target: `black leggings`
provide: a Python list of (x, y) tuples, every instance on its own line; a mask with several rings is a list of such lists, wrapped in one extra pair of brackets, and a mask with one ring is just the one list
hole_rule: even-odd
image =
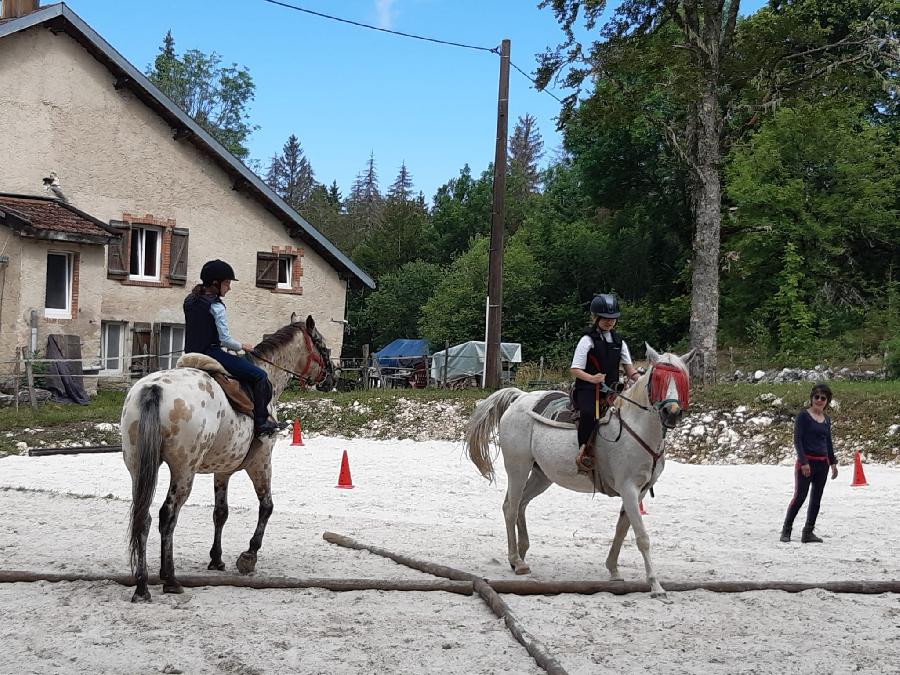
[(809, 461), (811, 473), (809, 477), (803, 476), (799, 462), (795, 467), (795, 490), (793, 498), (789, 504), (784, 523), (784, 529), (790, 529), (812, 486), (812, 493), (810, 498), (804, 530), (810, 531), (814, 529), (820, 506), (821, 499), (829, 472), (829, 466), (827, 461)]
[(588, 389), (577, 388), (574, 393), (574, 398), (576, 406), (579, 412), (577, 431), (579, 445), (584, 445), (589, 440), (594, 428), (597, 419), (596, 415), (595, 396), (596, 398), (595, 388), (593, 385)]

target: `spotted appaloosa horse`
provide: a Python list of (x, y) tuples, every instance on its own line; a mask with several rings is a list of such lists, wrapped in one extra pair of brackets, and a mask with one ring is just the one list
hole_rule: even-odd
[[(180, 593), (184, 591), (174, 575), (173, 536), (179, 512), (189, 496), (195, 473), (214, 473), (215, 504), (213, 517), (215, 530), (208, 569), (224, 570), (221, 545), (222, 529), (228, 517), (227, 489), (230, 476), (241, 469), (247, 471), (256, 491), (260, 503), (258, 522), (247, 551), (241, 553), (236, 564), (241, 573), (253, 572), (268, 519), (273, 511), (271, 492), (271, 453), (275, 441), (273, 437), (253, 438), (253, 419), (235, 412), (222, 389), (205, 370), (183, 367), (151, 373), (135, 383), (126, 397), (121, 418), (123, 457), (132, 478), (133, 501), (131, 510), (129, 535), (132, 572), (137, 583), (132, 602), (149, 601), (146, 547), (151, 521), (149, 510), (154, 497), (160, 464), (166, 461), (171, 476), (168, 494), (160, 510), (161, 558), (160, 576), (165, 593)], [(292, 321), (264, 340), (255, 349), (254, 362), (266, 371), (273, 387), (273, 405), (294, 373), (321, 390), (331, 390), (333, 383), (333, 370), (329, 352), (310, 315), (304, 323)]]
[[(630, 526), (634, 529), (636, 542), (644, 560), (647, 577), (653, 596), (665, 596), (650, 560), (650, 541), (640, 513), (640, 500), (662, 473), (665, 462), (663, 447), (665, 431), (678, 423), (688, 403), (689, 379), (686, 363), (694, 354), (693, 350), (681, 357), (668, 353), (659, 355), (647, 344), (647, 354), (652, 367), (616, 400), (619, 414), (602, 427), (595, 444), (597, 459), (606, 494), (621, 496), (622, 505), (613, 542), (605, 564), (613, 580), (621, 580), (618, 568), (619, 551)], [(493, 480), (494, 470), (489, 444), (495, 429), (499, 428), (499, 442), (508, 479), (508, 486), (503, 508), (508, 540), (508, 561), (517, 575), (531, 572), (524, 560), (529, 544), (525, 513), (528, 503), (554, 483), (574, 491), (592, 493), (597, 489), (592, 478), (577, 471), (578, 442), (574, 429), (549, 422), (533, 412), (535, 406), (548, 392), (524, 392), (515, 388), (506, 388), (495, 392), (477, 406), (469, 422), (465, 440), (470, 459), (487, 479)]]

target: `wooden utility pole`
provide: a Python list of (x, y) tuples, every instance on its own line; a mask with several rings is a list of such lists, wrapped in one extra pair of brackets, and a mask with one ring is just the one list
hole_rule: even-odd
[(507, 155), (510, 49), (510, 39), (504, 39), (501, 44), (497, 124), (493, 184), (493, 199), (489, 264), (487, 338), (485, 356), (485, 370), (484, 387), (494, 389), (499, 387), (501, 363), (500, 346), (501, 338), (502, 278), (505, 217), (505, 186)]

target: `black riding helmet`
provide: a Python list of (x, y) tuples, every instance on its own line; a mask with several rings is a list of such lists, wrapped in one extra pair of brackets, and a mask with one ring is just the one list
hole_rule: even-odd
[(616, 319), (620, 317), (620, 310), (617, 298), (611, 294), (601, 294), (594, 297), (591, 303), (590, 310), (591, 314), (599, 316), (603, 318)]
[(230, 264), (219, 259), (206, 261), (201, 270), (200, 277), (203, 284), (208, 286), (217, 281), (221, 281), (230, 280), (237, 281), (234, 271)]

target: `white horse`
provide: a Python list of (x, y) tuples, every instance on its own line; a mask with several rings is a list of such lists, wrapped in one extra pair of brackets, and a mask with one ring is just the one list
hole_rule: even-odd
[[(170, 484), (167, 496), (159, 512), (159, 529), (161, 536), (161, 562), (160, 575), (165, 593), (180, 593), (184, 590), (174, 575), (173, 536), (180, 509), (190, 495), (195, 473), (213, 473), (215, 498), (213, 517), (215, 530), (208, 569), (224, 571), (220, 536), (228, 516), (227, 489), (230, 476), (243, 469), (248, 473), (259, 499), (258, 523), (247, 550), (239, 555), (236, 565), (241, 573), (254, 571), (267, 522), (273, 510), (271, 494), (271, 454), (275, 440), (272, 436), (253, 439), (253, 418), (236, 412), (219, 385), (207, 371), (192, 367), (180, 367), (150, 374), (136, 382), (125, 399), (121, 420), (123, 457), (132, 478), (133, 499), (129, 535), (132, 571), (137, 586), (131, 602), (149, 601), (146, 547), (151, 521), (149, 510), (154, 496), (160, 464), (165, 461), (170, 470)], [(329, 352), (310, 315), (305, 323), (295, 322), (292, 314), (291, 323), (264, 339), (255, 349), (251, 359), (266, 372), (273, 387), (272, 405), (276, 402), (292, 375), (323, 390), (330, 390), (333, 383), (333, 370)], [(182, 359), (189, 357), (213, 360), (203, 355), (185, 355)]]
[[(597, 471), (602, 480), (601, 491), (611, 496), (620, 495), (622, 504), (614, 538), (605, 564), (613, 580), (622, 580), (618, 569), (619, 553), (628, 528), (633, 526), (637, 545), (644, 559), (647, 578), (653, 596), (666, 596), (650, 560), (650, 543), (640, 512), (640, 501), (660, 476), (665, 466), (664, 441), (666, 430), (677, 426), (688, 403), (689, 376), (686, 364), (694, 354), (694, 350), (680, 357), (669, 352), (661, 355), (646, 345), (651, 368), (616, 400), (617, 409), (608, 423), (597, 428), (595, 446)], [(493, 481), (494, 473), (489, 440), (499, 426), (499, 443), (508, 477), (508, 486), (503, 506), (508, 542), (508, 561), (517, 575), (531, 572), (524, 560), (529, 544), (525, 513), (528, 503), (554, 483), (574, 491), (592, 493), (598, 489), (592, 476), (578, 472), (576, 465), (578, 446), (576, 433), (571, 426), (552, 422), (532, 412), (535, 406), (548, 392), (540, 391), (527, 393), (515, 388), (506, 388), (495, 392), (477, 406), (468, 424), (465, 440), (469, 457), (486, 479)]]

